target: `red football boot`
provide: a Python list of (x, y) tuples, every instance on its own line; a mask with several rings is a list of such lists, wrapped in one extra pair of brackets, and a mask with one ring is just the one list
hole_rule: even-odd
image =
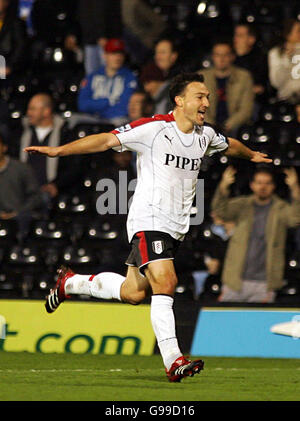
[(184, 378), (188, 376), (191, 377), (203, 370), (204, 364), (205, 363), (201, 360), (197, 360), (193, 361), (187, 359), (183, 356), (177, 358), (174, 362), (169, 370), (166, 369), (166, 373), (168, 378), (170, 382), (180, 382), (182, 378)]
[(45, 308), (48, 313), (53, 313), (64, 300), (71, 297), (65, 294), (65, 290), (64, 288), (66, 280), (75, 274), (71, 269), (63, 266), (61, 266), (57, 271), (58, 275), (58, 278), (56, 283), (55, 288), (50, 290), (50, 293), (46, 298)]

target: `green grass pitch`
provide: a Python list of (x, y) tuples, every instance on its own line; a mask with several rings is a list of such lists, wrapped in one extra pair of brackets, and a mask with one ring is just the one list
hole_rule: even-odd
[(200, 375), (182, 380), (181, 383), (169, 383), (165, 375), (160, 356), (156, 355), (150, 357), (136, 356), (121, 356), (78, 354), (46, 354), (14, 353), (1, 351), (0, 356), (0, 401), (163, 401), (299, 401), (300, 395), (300, 360), (286, 359), (224, 358), (201, 357), (205, 360), (205, 368)]

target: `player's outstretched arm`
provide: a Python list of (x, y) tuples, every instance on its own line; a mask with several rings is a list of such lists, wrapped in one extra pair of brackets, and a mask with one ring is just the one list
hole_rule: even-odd
[(84, 137), (78, 140), (57, 147), (37, 146), (33, 146), (27, 147), (23, 150), (29, 153), (38, 153), (52, 157), (58, 157), (70, 155), (86, 154), (99, 152), (103, 152), (111, 148), (116, 147), (121, 145), (118, 139), (114, 134), (110, 133), (102, 133)]
[(229, 148), (226, 150), (225, 155), (233, 157), (247, 159), (253, 162), (258, 163), (271, 163), (273, 159), (267, 158), (268, 155), (260, 152), (251, 150), (236, 139), (228, 137), (229, 143)]

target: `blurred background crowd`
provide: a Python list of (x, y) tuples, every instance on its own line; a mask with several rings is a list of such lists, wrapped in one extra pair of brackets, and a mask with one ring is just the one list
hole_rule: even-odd
[(93, 133), (105, 132), (139, 118), (170, 112), (168, 89), (172, 77), (182, 71), (200, 71), (210, 92), (210, 106), (205, 121), (217, 126), (223, 133), (237, 138), (253, 149), (268, 153), (274, 159), (272, 167), (256, 167), (249, 162), (218, 156), (204, 160), (199, 176), (204, 179), (204, 223), (192, 227), (179, 251), (176, 263), (179, 281), (176, 293), (204, 303), (234, 302), (292, 304), (300, 302), (300, 197), (299, 180), (300, 154), (300, 8), (298, 0), (221, 0), (0, 0), (0, 57), (0, 93), (0, 297), (42, 298), (54, 282), (56, 267), (63, 262), (80, 273), (96, 273), (107, 270), (125, 273), (124, 262), (129, 252), (125, 226), (126, 214), (99, 215), (96, 210), (100, 194), (98, 180), (110, 178), (120, 187), (120, 171), (125, 171), (128, 183), (136, 178), (135, 158), (130, 152), (118, 153), (111, 151), (100, 154), (51, 159), (23, 153), (23, 148), (32, 145), (59, 145)]

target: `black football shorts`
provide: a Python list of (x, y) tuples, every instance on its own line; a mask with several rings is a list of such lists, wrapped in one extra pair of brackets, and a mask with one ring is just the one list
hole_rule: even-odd
[(130, 244), (132, 248), (130, 253), (125, 263), (129, 266), (134, 266), (139, 268), (140, 272), (144, 275), (144, 269), (147, 267), (148, 263), (159, 260), (167, 260), (174, 259), (176, 253), (181, 242), (181, 241), (175, 239), (165, 232), (155, 231), (142, 231), (135, 234)]

